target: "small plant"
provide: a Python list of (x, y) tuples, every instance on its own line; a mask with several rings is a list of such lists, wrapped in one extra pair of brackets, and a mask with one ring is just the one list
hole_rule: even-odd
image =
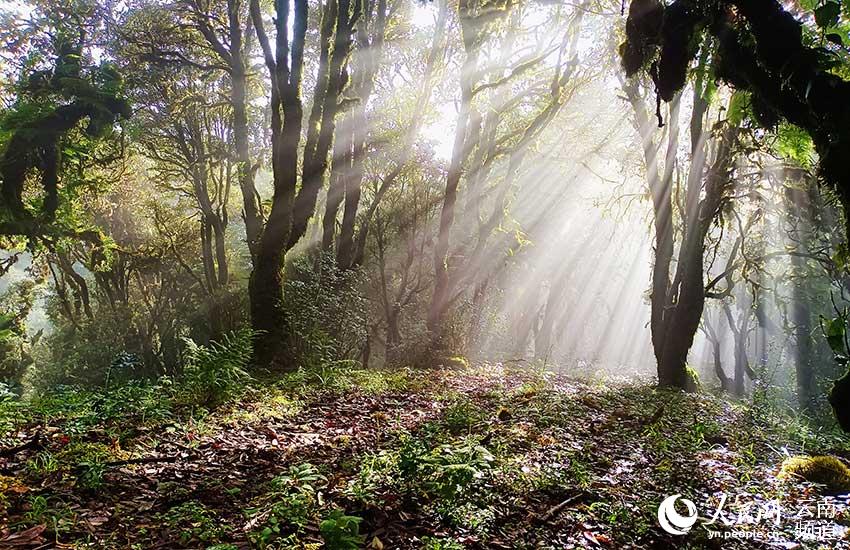
[(197, 501), (189, 501), (172, 508), (164, 515), (164, 520), (170, 529), (177, 532), (179, 543), (184, 546), (195, 539), (204, 542), (215, 542), (228, 533), (230, 528), (222, 524), (220, 520), (213, 515), (205, 505)]
[(104, 385), (105, 388), (109, 388), (110, 384), (116, 381), (124, 381), (132, 379), (136, 374), (142, 371), (144, 367), (142, 359), (137, 354), (123, 351), (115, 356), (107, 370)]
[(81, 486), (87, 489), (96, 490), (103, 486), (105, 467), (103, 463), (97, 462), (83, 462), (79, 464), (80, 472), (78, 479)]
[(400, 481), (402, 477), (399, 473), (398, 466), (399, 455), (397, 451), (383, 450), (382, 451), (368, 455), (361, 462), (357, 475), (349, 484), (345, 491), (346, 495), (354, 500), (373, 506), (380, 506), (382, 502), (380, 491), (382, 487), (391, 486), (395, 483)]
[(187, 394), (199, 405), (215, 406), (233, 396), (245, 383), (250, 377), (246, 370), (252, 356), (252, 349), (255, 332), (249, 329), (243, 329), (223, 336), (220, 342), (211, 342), (209, 346), (199, 345), (186, 337), (186, 362), (184, 372)]
[(422, 550), (464, 550), (465, 547), (454, 539), (431, 537), (424, 537), (422, 541), (423, 545)]
[(4, 381), (0, 381), (0, 404), (11, 402), (17, 400), (19, 397), (17, 393), (13, 389), (13, 385)]
[(585, 489), (590, 486), (591, 478), (590, 469), (584, 461), (580, 460), (574, 456), (570, 462), (569, 471), (578, 486)]
[(355, 516), (346, 515), (343, 510), (336, 509), (324, 520), (320, 524), (319, 529), (328, 550), (355, 550), (360, 548), (364, 541), (364, 536), (359, 533), (362, 518)]
[(60, 470), (60, 465), (52, 453), (48, 451), (44, 451), (27, 461), (26, 468), (32, 475), (43, 477)]
[(120, 385), (114, 386), (94, 396), (98, 410), (98, 420), (105, 418), (121, 422), (125, 422), (131, 419), (138, 422), (157, 421), (169, 419), (172, 415), (170, 398), (173, 393), (173, 381), (167, 377), (163, 377), (152, 383), (145, 381), (130, 381)]
[(495, 514), (492, 508), (488, 507), (480, 507), (472, 503), (465, 503), (459, 506), (451, 503), (442, 507), (441, 514), (445, 517), (454, 525), (481, 536), (486, 534), (494, 524), (495, 520)]
[(482, 413), (480, 408), (468, 398), (463, 397), (455, 401), (448, 405), (445, 411), (444, 418), (446, 425), (452, 433), (460, 433), (468, 430), (482, 418)]
[(34, 495), (29, 497), (27, 504), (28, 509), (23, 516), (24, 523), (32, 526), (42, 524), (49, 526), (54, 532), (59, 533), (65, 531), (74, 525), (74, 515), (70, 508), (60, 499), (43, 495)]
[(327, 479), (311, 464), (306, 463), (290, 467), (288, 473), (275, 478), (269, 483), (270, 491), (262, 497), (262, 505), (258, 508), (249, 511), (253, 523), (259, 527), (252, 532), (253, 540), (263, 548), (287, 530), (302, 531), (309, 522), (318, 503), (318, 482), (324, 483)]
[(76, 441), (69, 444), (54, 456), (61, 468), (69, 469), (75, 475), (80, 486), (87, 489), (97, 489), (102, 486), (105, 469), (104, 464), (114, 458), (115, 454), (112, 448), (102, 443)]
[(457, 443), (441, 445), (432, 451), (425, 460), (425, 472), (430, 474), (426, 483), (430, 490), (442, 498), (449, 500), (453, 499), (466, 491), (473, 480), (483, 477), (485, 472), (491, 469), (494, 456), (473, 437), (468, 437)]

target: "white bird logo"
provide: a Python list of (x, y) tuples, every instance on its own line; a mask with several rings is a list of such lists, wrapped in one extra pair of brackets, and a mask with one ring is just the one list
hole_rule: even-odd
[(697, 517), (697, 510), (695, 505), (691, 500), (683, 498), (681, 500), (687, 508), (688, 513), (687, 516), (680, 515), (675, 508), (675, 504), (681, 495), (675, 494), (668, 497), (659, 505), (658, 512), (658, 520), (661, 527), (667, 532), (674, 535), (684, 535), (690, 530), (696, 521)]

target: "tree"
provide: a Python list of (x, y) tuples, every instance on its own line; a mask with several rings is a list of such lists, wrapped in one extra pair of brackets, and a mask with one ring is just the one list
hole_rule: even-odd
[[(696, 0), (678, 0), (667, 6), (656, 0), (636, 0), (631, 3), (626, 28), (627, 39), (621, 48), (624, 69), (629, 77), (641, 71), (648, 73), (653, 80), (659, 100), (671, 101), (686, 83), (689, 66), (697, 53), (698, 36), (712, 36), (716, 45), (712, 53), (716, 60), (715, 76), (737, 89), (751, 93), (754, 119), (765, 128), (772, 128), (782, 119), (806, 130), (813, 140), (819, 156), (819, 172), (823, 181), (835, 189), (846, 213), (850, 208), (850, 170), (846, 161), (850, 148), (850, 83), (832, 70), (841, 62), (840, 51), (812, 46), (808, 39), (810, 31), (776, 0), (735, 0), (713, 3)], [(850, 373), (834, 387), (830, 398), (843, 428), (850, 431)], [(839, 24), (841, 8), (839, 2), (827, 2), (815, 11), (815, 23), (825, 32)], [(845, 215), (845, 234), (850, 239), (850, 216)]]
[[(352, 28), (361, 12), (347, 0), (329, 0), (321, 6), (320, 49), (318, 70), (307, 127), (302, 160), (300, 164), (303, 103), (301, 95), (308, 10), (308, 0), (281, 0), (275, 3), (274, 42), (269, 39), (258, 0), (252, 0), (249, 8), (271, 82), (271, 121), (273, 192), (271, 208), (257, 249), (249, 289), (253, 327), (259, 334), (256, 351), (258, 360), (263, 364), (279, 361), (279, 365), (286, 369), (295, 368), (294, 364), (281, 356), (281, 340), (289, 337), (283, 303), (283, 286), (282, 271), (285, 254), (304, 236), (328, 168), (328, 155), (331, 145), (342, 93), (348, 81), (347, 62), (352, 42)], [(292, 37), (289, 31), (290, 15), (292, 19)]]
[[(438, 346), (445, 346), (446, 330), (444, 321), (453, 304), (472, 287), (475, 316), (479, 315), (488, 282), (474, 276), (482, 270), (484, 260), (491, 251), (490, 238), (504, 221), (511, 194), (531, 147), (569, 99), (575, 90), (575, 79), (578, 60), (577, 49), (585, 5), (568, 14), (557, 10), (551, 15), (554, 20), (569, 19), (564, 35), (533, 40), (529, 52), (514, 59), (516, 43), (521, 37), (523, 17), (522, 7), (475, 1), (458, 3), (463, 59), (460, 75), (460, 101), (435, 247), (435, 281), (427, 322)], [(465, 239), (452, 249), (451, 236), (456, 224), (458, 201), (462, 197), (461, 190), (465, 193), (463, 234), (472, 234), (472, 239)], [(530, 111), (531, 116), (512, 118), (514, 110)], [(487, 213), (484, 197), (488, 195), (495, 196)], [(493, 175), (493, 169), (501, 164), (503, 170), (500, 178)], [(557, 52), (555, 63), (544, 62), (553, 52)], [(498, 62), (485, 64), (494, 53), (498, 53)]]
[[(26, 236), (31, 246), (67, 237), (97, 242), (101, 238), (95, 231), (81, 227), (72, 211), (74, 195), (92, 181), (86, 180), (86, 170), (98, 165), (107, 165), (120, 157), (120, 147), (111, 147), (106, 138), (112, 135), (116, 122), (130, 118), (130, 105), (124, 97), (122, 77), (108, 60), (96, 65), (91, 61), (91, 34), (97, 32), (101, 14), (85, 6), (57, 5), (38, 12), (36, 37), (47, 42), (53, 50), (52, 64), (46, 58), (45, 52), (38, 52), (42, 57), (22, 75), (14, 107), (4, 114), (2, 125), (7, 141), (1, 144), (0, 175), (2, 182), (2, 208), (0, 212), (0, 234)], [(25, 184), (32, 173), (38, 174), (41, 196), (34, 200), (24, 197)]]
[(233, 142), (230, 106), (219, 101), (215, 91), (223, 87), (218, 79), (206, 78), (190, 66), (173, 66), (144, 72), (148, 85), (139, 98), (143, 105), (136, 122), (141, 128), (139, 140), (144, 155), (153, 161), (153, 171), (157, 176), (158, 186), (163, 192), (176, 194), (176, 200), (189, 200), (190, 207), (197, 213), (203, 267), (204, 289), (210, 303), (210, 321), (216, 335), (223, 333), (221, 313), (216, 305), (228, 290), (231, 278), (227, 245), (228, 212), (232, 187), (239, 184), (236, 158), (229, 150)]
[(336, 126), (333, 144), (332, 166), (322, 226), (322, 251), (330, 251), (334, 244), (337, 217), (340, 206), (344, 203), (342, 223), (336, 254), (336, 265), (341, 268), (352, 268), (356, 261), (355, 236), (355, 224), (360, 200), (368, 133), (367, 104), (372, 94), (375, 80), (382, 56), (387, 24), (388, 8), (385, 0), (374, 2), (363, 1), (359, 3), (361, 11), (355, 35), (356, 48), (353, 54), (351, 82), (346, 91), (346, 100), (354, 104), (346, 113), (341, 123)]
[[(727, 204), (734, 182), (733, 171), (739, 143), (741, 116), (734, 113), (741, 108), (734, 105), (735, 95), (730, 101), (726, 111), (733, 114), (717, 125), (720, 129), (713, 138), (707, 137), (704, 128), (709, 110), (711, 89), (710, 82), (703, 76), (694, 84), (693, 107), (689, 124), (691, 158), (683, 190), (674, 175), (678, 160), (680, 95), (673, 96), (668, 120), (667, 145), (662, 169), (658, 158), (662, 143), (654, 141), (651, 118), (635, 82), (624, 83), (624, 90), (635, 115), (635, 122), (641, 137), (650, 195), (652, 200), (655, 237), (655, 258), (652, 275), (651, 308), (651, 332), (660, 385), (687, 388), (690, 383), (686, 369), (688, 354), (700, 324), (706, 297), (725, 276), (705, 281), (706, 238)], [(676, 236), (681, 240), (673, 271)], [(674, 220), (677, 209), (682, 221), (677, 230)], [(701, 60), (702, 71), (708, 70), (704, 56)], [(680, 202), (673, 197), (683, 197)]]
[(256, 161), (252, 157), (250, 138), (249, 101), (251, 97), (250, 91), (249, 59), (252, 53), (251, 27), (258, 22), (249, 15), (249, 8), (244, 0), (229, 0), (222, 2), (203, 0), (181, 0), (177, 5), (178, 12), (183, 14), (201, 36), (208, 52), (206, 59), (202, 58), (200, 62), (191, 60), (179, 52), (158, 52), (168, 57), (175, 55), (180, 60), (186, 60), (205, 69), (216, 68), (223, 70), (230, 82), (229, 97), (232, 119), (233, 143), (235, 150), (237, 176), (243, 200), (243, 212), (248, 248), (255, 262), (258, 255), (264, 220), (264, 211), (254, 181), (254, 176), (257, 169)]

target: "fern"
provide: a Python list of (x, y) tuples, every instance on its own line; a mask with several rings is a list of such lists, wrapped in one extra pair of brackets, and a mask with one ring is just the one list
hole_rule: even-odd
[(207, 346), (198, 344), (189, 338), (183, 338), (186, 345), (185, 356), (184, 375), (187, 386), (196, 401), (200, 404), (214, 406), (233, 396), (251, 378), (246, 369), (252, 357), (252, 348), (255, 332), (249, 329), (241, 329), (223, 336), (220, 341), (212, 342)]

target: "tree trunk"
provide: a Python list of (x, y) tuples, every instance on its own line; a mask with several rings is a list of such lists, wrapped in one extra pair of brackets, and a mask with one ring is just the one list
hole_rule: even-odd
[[(813, 398), (815, 390), (815, 383), (812, 362), (814, 348), (811, 336), (812, 332), (811, 311), (804, 287), (806, 283), (806, 275), (805, 258), (798, 254), (792, 254), (790, 258), (794, 279), (791, 318), (795, 342), (794, 354), (796, 378), (797, 399), (800, 409), (804, 411), (811, 411), (813, 407)], [(799, 242), (797, 252), (802, 253), (806, 252), (804, 240), (808, 230), (804, 225), (806, 218), (804, 208), (804, 194), (800, 191), (792, 189), (786, 193), (790, 203), (788, 211), (788, 217), (792, 227), (797, 227), (796, 231)]]
[(556, 321), (564, 310), (565, 297), (568, 288), (569, 272), (563, 268), (556, 271), (557, 279), (552, 282), (546, 301), (543, 314), (543, 318), (539, 329), (536, 334), (534, 345), (534, 356), (535, 360), (546, 360), (550, 358), (554, 345), (552, 340), (554, 336)]
[[(246, 239), (252, 259), (256, 258), (263, 225), (263, 217), (259, 201), (259, 196), (254, 185), (254, 171), (251, 165), (248, 136), (249, 131), (246, 107), (246, 94), (247, 80), (244, 64), (240, 54), (234, 56), (234, 65), (231, 71), (231, 101), (233, 109), (233, 132), (236, 150), (238, 179), (243, 201), (243, 214), (246, 231)], [(239, 52), (236, 41), (233, 45), (234, 52)], [(235, 33), (231, 24), (231, 31), (232, 37)], [(235, 25), (238, 30), (238, 19)], [(241, 37), (241, 32), (237, 35)]]
[(332, 143), (339, 98), (346, 81), (345, 65), (351, 42), (351, 26), (355, 20), (349, 12), (349, 0), (329, 0), (323, 11), (320, 41), (322, 49), (301, 174), (301, 185), (298, 191), (299, 150), (303, 112), (301, 89), (308, 6), (307, 0), (291, 0), (294, 7), (293, 20), (290, 26), (290, 0), (278, 0), (275, 4), (275, 32), (274, 49), (266, 33), (258, 0), (250, 0), (250, 13), (272, 82), (271, 94), (272, 167), (274, 191), (271, 210), (261, 238), (249, 288), (253, 328), (260, 332), (255, 345), (256, 360), (261, 365), (267, 364), (283, 370), (294, 369), (295, 364), (286, 346), (295, 335), (290, 334), (283, 303), (283, 264), (286, 253), (301, 239), (315, 210), (316, 200), (327, 170), (328, 154)]
[(336, 233), (336, 225), (339, 208), (344, 199), (347, 180), (351, 177), (351, 149), (353, 140), (352, 131), (353, 120), (350, 114), (337, 126), (333, 146), (332, 167), (324, 214), (322, 221), (322, 243), (321, 248), (323, 253), (333, 252)]
[[(434, 257), (435, 285), (427, 319), (427, 326), (438, 346), (444, 330), (444, 318), (449, 302), (450, 292), (449, 261), (450, 233), (454, 223), (455, 207), (458, 195), (458, 188), (466, 158), (469, 152), (467, 136), (471, 113), (474, 82), (474, 76), (478, 63), (478, 54), (476, 41), (470, 37), (471, 32), (463, 29), (466, 53), (461, 70), (461, 101), (456, 124), (452, 154), (447, 176)], [(461, 13), (462, 21), (466, 14)], [(461, 5), (466, 5), (462, 0)]]
[(364, 111), (361, 106), (356, 108), (353, 114), (354, 125), (351, 142), (352, 149), (351, 172), (349, 177), (343, 179), (344, 204), (339, 246), (337, 257), (337, 265), (342, 269), (349, 269), (353, 267), (355, 262), (355, 245), (354, 241), (355, 225), (361, 194), (361, 189), (363, 174), (363, 157), (365, 146), (365, 129), (367, 122)]

